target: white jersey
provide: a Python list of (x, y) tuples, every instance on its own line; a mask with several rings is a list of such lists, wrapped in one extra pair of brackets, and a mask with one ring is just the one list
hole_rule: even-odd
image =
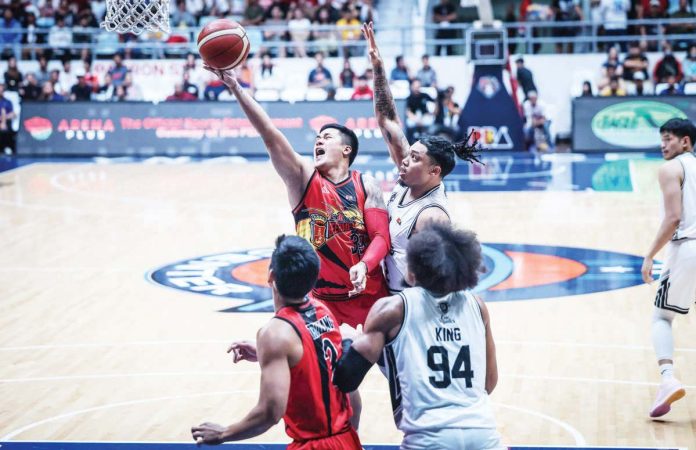
[(682, 186), (682, 214), (679, 225), (672, 239), (674, 241), (686, 239), (696, 239), (696, 155), (692, 152), (687, 152), (675, 158), (682, 165), (684, 173), (684, 178)]
[(385, 260), (387, 284), (391, 293), (399, 292), (408, 286), (405, 281), (407, 263), (406, 250), (408, 242), (420, 213), (431, 207), (441, 208), (448, 216), (447, 201), (444, 185), (441, 183), (418, 199), (405, 203), (404, 200), (410, 189), (399, 182), (392, 191), (387, 206), (389, 217), (389, 228), (391, 244), (391, 249)]
[(389, 380), (395, 419), (398, 428), (406, 434), (449, 428), (495, 428), (496, 424), (485, 387), (486, 373), (486, 333), (479, 304), (474, 296), (468, 291), (459, 291), (437, 299), (421, 287), (407, 288), (399, 294), (404, 301), (404, 319), (399, 333), (385, 348), (386, 369)]

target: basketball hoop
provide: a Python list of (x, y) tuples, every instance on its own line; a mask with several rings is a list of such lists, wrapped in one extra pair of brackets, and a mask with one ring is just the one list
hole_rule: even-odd
[(106, 0), (107, 10), (104, 20), (101, 24), (102, 27), (111, 32), (140, 34), (145, 31), (162, 31), (166, 33), (170, 32), (169, 21), (169, 0)]

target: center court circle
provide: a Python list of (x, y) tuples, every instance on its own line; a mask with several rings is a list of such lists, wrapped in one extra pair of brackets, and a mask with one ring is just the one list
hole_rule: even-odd
[[(638, 285), (643, 282), (640, 271), (643, 258), (635, 255), (600, 250), (580, 248), (502, 243), (487, 243), (482, 245), (485, 270), (475, 290), (487, 301), (512, 301), (563, 297), (609, 291)], [(268, 268), (272, 249), (266, 248), (222, 253), (178, 261), (153, 270), (147, 274), (148, 279), (159, 285), (188, 292), (217, 297), (227, 302), (221, 312), (273, 312), (270, 288), (266, 284)]]

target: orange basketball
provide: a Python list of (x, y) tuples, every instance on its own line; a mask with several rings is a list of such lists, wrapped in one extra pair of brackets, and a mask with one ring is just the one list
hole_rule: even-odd
[(215, 69), (230, 69), (235, 67), (242, 63), (249, 53), (250, 45), (249, 40), (243, 27), (237, 22), (227, 19), (217, 19), (207, 24), (200, 32), (197, 41), (199, 53), (206, 64)]

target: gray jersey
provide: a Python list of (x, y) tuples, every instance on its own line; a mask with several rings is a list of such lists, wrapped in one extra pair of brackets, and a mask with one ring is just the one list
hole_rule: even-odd
[(441, 183), (418, 199), (408, 202), (403, 202), (410, 188), (398, 182), (390, 196), (387, 206), (389, 217), (389, 228), (391, 244), (391, 250), (385, 259), (386, 276), (389, 289), (391, 293), (399, 292), (408, 286), (404, 280), (407, 268), (406, 251), (408, 242), (420, 213), (431, 207), (438, 207), (448, 214), (447, 205), (447, 199), (444, 185)]
[(486, 373), (486, 332), (479, 304), (474, 296), (468, 291), (459, 291), (437, 299), (420, 287), (406, 289), (399, 294), (404, 302), (404, 319), (399, 333), (385, 348), (386, 365), (397, 427), (407, 434), (427, 430), (438, 430), (448, 428), (495, 428), (496, 424), (485, 387)]
[(681, 187), (682, 191), (682, 213), (679, 225), (673, 237), (674, 241), (686, 239), (696, 239), (696, 156), (692, 151), (681, 155), (675, 158), (682, 166), (684, 173), (684, 179)]

